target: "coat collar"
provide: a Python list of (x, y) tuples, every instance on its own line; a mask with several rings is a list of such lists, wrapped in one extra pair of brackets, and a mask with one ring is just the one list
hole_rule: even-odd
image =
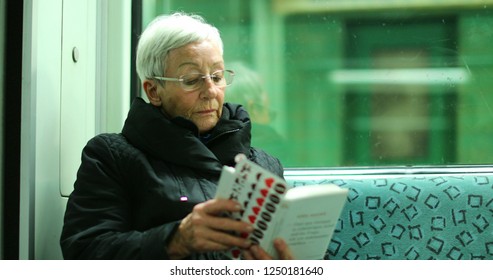
[(136, 98), (132, 104), (123, 128), (122, 133), (130, 143), (149, 155), (174, 164), (216, 172), (220, 172), (222, 165), (234, 165), (234, 156), (239, 153), (247, 154), (250, 149), (250, 135), (251, 127), (249, 115), (240, 105), (225, 103), (223, 107), (223, 113), (216, 127), (211, 131), (210, 140), (207, 144), (202, 143), (198, 137), (198, 129), (192, 122), (181, 117), (170, 119), (166, 118), (159, 108), (147, 103), (142, 98)]

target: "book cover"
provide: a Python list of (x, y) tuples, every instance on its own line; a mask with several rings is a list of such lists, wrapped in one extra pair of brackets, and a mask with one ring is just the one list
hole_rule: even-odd
[[(248, 222), (254, 227), (254, 231), (247, 235), (241, 236), (250, 239), (253, 243), (258, 244), (268, 253), (276, 258), (277, 253), (273, 245), (273, 240), (278, 237), (283, 238), (288, 244), (293, 254), (296, 259), (322, 259), (326, 251), (347, 197), (347, 190), (333, 184), (306, 186), (292, 188), (283, 179), (242, 156), (238, 158), (235, 168), (224, 166), (221, 175), (216, 193), (216, 198), (231, 199), (238, 201), (243, 207), (242, 212), (232, 213), (225, 213), (231, 218)], [(241, 249), (233, 248), (223, 253), (228, 257), (234, 259), (241, 259)]]

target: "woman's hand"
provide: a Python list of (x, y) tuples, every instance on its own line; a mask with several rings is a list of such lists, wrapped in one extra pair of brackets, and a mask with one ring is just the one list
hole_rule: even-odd
[[(253, 245), (247, 250), (243, 251), (243, 257), (248, 260), (271, 260), (274, 258), (266, 253), (261, 247), (257, 245)], [(274, 240), (274, 246), (278, 254), (280, 260), (293, 260), (294, 258), (287, 244), (283, 239), (278, 238)]]
[(214, 199), (196, 205), (191, 213), (184, 218), (180, 224), (177, 231), (168, 246), (168, 255), (173, 259), (180, 259), (185, 257), (194, 252), (219, 251), (226, 250), (234, 246), (246, 249), (252, 244), (249, 240), (234, 235), (230, 232), (245, 233), (250, 233), (253, 229), (247, 222), (237, 221), (220, 215), (226, 212), (237, 212), (241, 211), (241, 206), (237, 201), (222, 199)]

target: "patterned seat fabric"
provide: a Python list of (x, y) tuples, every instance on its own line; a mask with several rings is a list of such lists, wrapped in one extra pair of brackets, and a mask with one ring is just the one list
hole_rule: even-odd
[(287, 177), (288, 183), (294, 186), (328, 183), (334, 183), (350, 190), (347, 201), (342, 213), (326, 254), (325, 259), (360, 260), (372, 259), (415, 260), (439, 259), (444, 260), (470, 260), (493, 259), (493, 175), (466, 174), (462, 175), (448, 175), (425, 175), (393, 177), (387, 176), (352, 177), (348, 179), (292, 181)]

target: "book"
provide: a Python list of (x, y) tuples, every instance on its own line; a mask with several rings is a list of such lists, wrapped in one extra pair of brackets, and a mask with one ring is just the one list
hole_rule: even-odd
[[(293, 187), (289, 186), (285, 180), (251, 161), (244, 156), (239, 156), (234, 167), (223, 166), (215, 197), (225, 199), (232, 199), (238, 201), (243, 207), (241, 212), (225, 213), (230, 218), (247, 222), (253, 226), (254, 230), (251, 234), (241, 234), (242, 237), (250, 239), (254, 244), (258, 244), (269, 254), (275, 258), (279, 258), (273, 244), (273, 240), (278, 237), (283, 238), (287, 243), (295, 259), (305, 260), (316, 259), (323, 259), (347, 198), (348, 190), (333, 184), (316, 185)], [(224, 253), (227, 258), (236, 259), (241, 259), (241, 248), (232, 248)]]

